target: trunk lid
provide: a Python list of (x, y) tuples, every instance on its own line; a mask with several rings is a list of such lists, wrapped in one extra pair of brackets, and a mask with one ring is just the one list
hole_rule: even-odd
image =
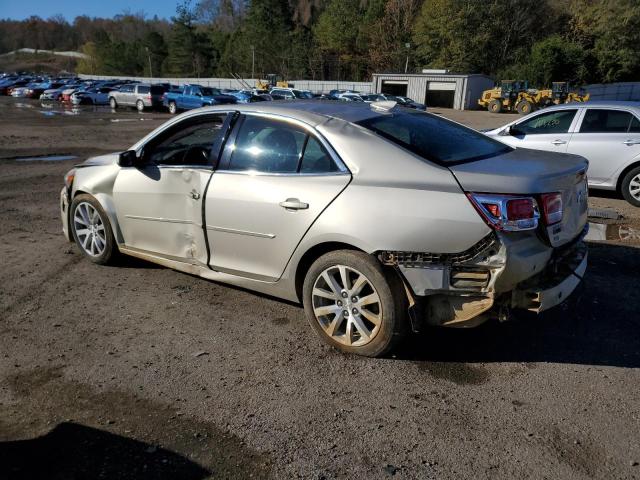
[(582, 232), (587, 222), (588, 207), (587, 172), (588, 161), (580, 156), (533, 150), (519, 148), (498, 156), (456, 165), (449, 167), (465, 192), (522, 195), (534, 197), (542, 209), (539, 194), (559, 192), (562, 196), (563, 206), (563, 221), (547, 227), (541, 215), (539, 228), (545, 228), (552, 247), (558, 247), (572, 240)]

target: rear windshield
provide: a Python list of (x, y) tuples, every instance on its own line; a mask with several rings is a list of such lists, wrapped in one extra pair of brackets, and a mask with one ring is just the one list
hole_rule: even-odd
[(209, 96), (220, 95), (221, 93), (220, 89), (215, 88), (205, 87), (201, 87), (201, 91), (204, 96)]
[(476, 131), (428, 113), (416, 112), (395, 112), (389, 114), (377, 116), (356, 123), (427, 160), (446, 165), (468, 162), (498, 155), (513, 149)]

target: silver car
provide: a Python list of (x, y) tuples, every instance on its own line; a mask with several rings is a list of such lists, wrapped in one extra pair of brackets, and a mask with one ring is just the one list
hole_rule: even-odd
[(551, 107), (528, 115), (504, 126), (484, 133), (514, 147), (522, 147), (548, 151), (577, 154), (585, 157), (589, 162), (589, 184), (591, 188), (617, 191), (630, 203), (635, 206), (640, 206), (640, 102), (613, 102), (600, 102), (574, 103)]
[(167, 122), (124, 152), (92, 158), (67, 173), (61, 195), (63, 232), (92, 261), (103, 265), (123, 253), (208, 279), (228, 283), (303, 304), (310, 325), (326, 343), (346, 351), (375, 357), (389, 351), (406, 333), (430, 326), (473, 326), (491, 318), (507, 319), (513, 308), (541, 312), (562, 303), (578, 285), (586, 269), (587, 253), (583, 239), (587, 229), (586, 161), (582, 157), (516, 149), (438, 116), (397, 107), (394, 102), (358, 103), (303, 101), (206, 107), (188, 112)]
[(141, 112), (149, 108), (160, 108), (163, 104), (163, 96), (166, 89), (161, 85), (139, 84), (127, 84), (122, 86), (117, 90), (110, 91), (108, 95), (108, 102), (112, 109), (124, 106), (127, 107), (134, 107)]

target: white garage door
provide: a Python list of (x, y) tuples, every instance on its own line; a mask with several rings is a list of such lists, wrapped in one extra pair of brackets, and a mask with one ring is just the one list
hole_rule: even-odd
[(449, 91), (455, 91), (456, 87), (456, 83), (454, 82), (428, 82), (428, 90)]

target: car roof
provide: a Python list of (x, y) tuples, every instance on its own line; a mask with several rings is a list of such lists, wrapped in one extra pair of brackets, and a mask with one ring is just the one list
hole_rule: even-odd
[(610, 100), (608, 101), (600, 100), (595, 101), (579, 102), (574, 102), (551, 106), (544, 109), (545, 110), (557, 110), (579, 108), (591, 108), (595, 107), (600, 108), (640, 108), (640, 101), (616, 101)]
[[(384, 115), (384, 113), (374, 110), (370, 104), (363, 103), (341, 102), (326, 100), (293, 100), (278, 102), (262, 102), (258, 104), (248, 104), (244, 105), (238, 104), (233, 105), (234, 110), (244, 113), (265, 113), (295, 118), (313, 126), (316, 126), (325, 122), (330, 118), (337, 118), (349, 122), (354, 123), (371, 118)], [(229, 105), (203, 107), (200, 111), (222, 110), (229, 111)]]

